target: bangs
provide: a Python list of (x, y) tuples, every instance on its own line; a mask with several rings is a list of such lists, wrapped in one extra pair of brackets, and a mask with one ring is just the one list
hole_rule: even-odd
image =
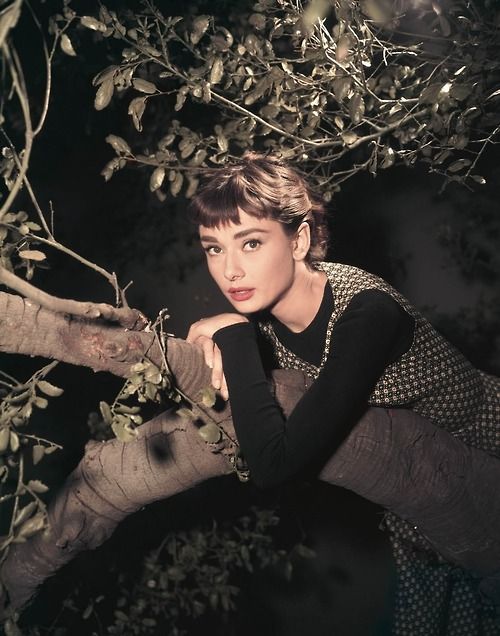
[(232, 223), (239, 225), (241, 223), (240, 216), (240, 210), (256, 218), (267, 218), (273, 216), (273, 212), (258, 195), (257, 191), (238, 173), (234, 173), (221, 183), (220, 180), (211, 180), (209, 174), (204, 183), (190, 203), (190, 211), (194, 225), (200, 225), (211, 228)]

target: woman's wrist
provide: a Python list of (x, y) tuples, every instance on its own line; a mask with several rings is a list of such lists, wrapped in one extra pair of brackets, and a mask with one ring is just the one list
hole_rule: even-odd
[(253, 324), (246, 320), (244, 320), (223, 326), (213, 333), (213, 341), (221, 348), (225, 345), (232, 344), (237, 340), (247, 334), (254, 337), (255, 332)]

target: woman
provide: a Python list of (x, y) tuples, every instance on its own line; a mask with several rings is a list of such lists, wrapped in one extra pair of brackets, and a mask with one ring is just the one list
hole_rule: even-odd
[[(300, 176), (283, 163), (252, 153), (246, 155), (239, 163), (212, 171), (191, 206), (211, 276), (238, 313), (226, 313), (196, 322), (189, 331), (188, 340), (202, 346), (207, 364), (213, 368), (212, 382), (231, 403), (234, 425), (253, 480), (262, 487), (277, 485), (293, 478), (318, 474), (328, 458), (338, 450), (368, 405), (383, 407), (404, 407), (451, 433), (449, 448), (459, 439), (464, 453), (468, 446), (498, 455), (500, 448), (500, 381), (473, 368), (399, 293), (378, 277), (348, 265), (321, 262), (326, 250), (327, 234), (323, 209)], [(489, 604), (482, 599), (477, 583), (466, 572), (443, 561), (413, 526), (391, 513), (385, 516), (399, 575), (393, 633), (408, 636), (415, 634), (465, 636), (500, 634)], [(275, 366), (302, 370), (315, 381), (286, 420), (271, 394), (262, 362), (268, 348), (273, 353)], [(496, 461), (481, 451), (470, 451), (476, 458), (475, 466), (490, 464), (498, 477)]]

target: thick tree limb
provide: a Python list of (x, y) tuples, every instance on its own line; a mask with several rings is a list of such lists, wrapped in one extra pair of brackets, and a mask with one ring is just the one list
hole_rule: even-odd
[[(43, 357), (90, 368), (96, 371), (106, 371), (120, 377), (127, 377), (133, 364), (142, 360), (145, 355), (160, 368), (162, 364), (162, 354), (155, 340), (154, 333), (143, 331), (128, 331), (124, 328), (95, 321), (76, 319), (68, 315), (55, 313), (19, 296), (0, 292), (0, 352)], [(178, 338), (169, 338), (167, 345), (168, 360), (177, 383), (186, 394), (195, 396), (200, 387), (207, 387), (210, 382), (210, 372), (203, 362), (203, 355), (199, 349)]]
[[(453, 563), (470, 568), (479, 575), (489, 575), (500, 569), (500, 502), (497, 496), (497, 485), (500, 474), (498, 458), (468, 447), (410, 411), (371, 408), (321, 471), (320, 478), (330, 483), (345, 487), (389, 509), (418, 526), (421, 532), (438, 551)], [(13, 546), (2, 568), (2, 577), (10, 596), (12, 609), (22, 607), (45, 579), (82, 550), (95, 548), (107, 539), (122, 519), (144, 505), (190, 488), (205, 479), (230, 472), (231, 468), (224, 455), (232, 451), (231, 443), (209, 450), (196, 431), (196, 426), (171, 414), (164, 414), (139, 428), (138, 440), (124, 444), (116, 440), (104, 443), (89, 442), (83, 459), (49, 506), (50, 529), (24, 543)], [(153, 358), (156, 354), (151, 334), (125, 332), (117, 328), (85, 323), (54, 315), (12, 296), (6, 314), (11, 316), (23, 306), (23, 320), (17, 322), (17, 331), (21, 332), (14, 351), (28, 353), (33, 342), (31, 333), (42, 329), (46, 340), (34, 353), (125, 375), (131, 364), (149, 350)], [(194, 395), (209, 383), (209, 373), (197, 348), (174, 339), (169, 350), (169, 362), (181, 389)], [(310, 382), (298, 372), (280, 371), (275, 374), (276, 396), (285, 413), (289, 413)], [(0, 306), (0, 350), (12, 350), (13, 334)], [(229, 410), (227, 405), (224, 411), (211, 413), (234, 440)]]
[(114, 440), (104, 443), (92, 441), (87, 444), (84, 458), (49, 505), (49, 530), (35, 536), (26, 543), (12, 546), (2, 569), (2, 580), (9, 593), (11, 609), (19, 608), (28, 601), (41, 583), (81, 551), (96, 548), (106, 540), (125, 517), (147, 504), (182, 492), (211, 477), (232, 471), (223, 455), (207, 452), (206, 446), (194, 427), (175, 415), (164, 414), (140, 427), (137, 440), (127, 444)]
[(105, 303), (84, 302), (59, 298), (49, 294), (39, 289), (0, 265), (0, 282), (46, 309), (57, 313), (66, 314), (87, 319), (96, 319), (101, 318), (107, 321), (114, 322), (128, 329), (143, 329), (147, 324), (147, 319), (140, 311), (126, 307), (117, 308)]

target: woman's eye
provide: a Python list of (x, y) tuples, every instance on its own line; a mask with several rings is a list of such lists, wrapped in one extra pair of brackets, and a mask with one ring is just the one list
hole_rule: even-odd
[(261, 244), (261, 241), (256, 239), (252, 239), (247, 241), (246, 241), (244, 245), (244, 249), (248, 251), (257, 249)]
[(220, 253), (221, 249), (219, 246), (206, 246), (205, 248), (204, 246), (204, 251), (209, 255), (215, 255)]

